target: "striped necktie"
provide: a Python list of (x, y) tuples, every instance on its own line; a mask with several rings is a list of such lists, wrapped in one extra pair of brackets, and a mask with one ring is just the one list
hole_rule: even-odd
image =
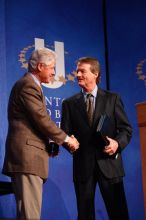
[(93, 99), (94, 98), (92, 94), (88, 93), (90, 94), (87, 94), (86, 99), (86, 107), (88, 118), (88, 119), (90, 126), (92, 126), (93, 114), (94, 110)]

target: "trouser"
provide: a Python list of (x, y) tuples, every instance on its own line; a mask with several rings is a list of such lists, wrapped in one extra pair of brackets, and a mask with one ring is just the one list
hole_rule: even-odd
[(17, 173), (12, 176), (12, 183), (13, 185), (16, 202), (17, 208), (17, 220), (39, 220), (40, 218), (41, 213), (42, 197), (42, 190), (43, 180), (38, 176), (27, 174), (26, 174)]
[(123, 182), (122, 180), (118, 181), (117, 182), (115, 178), (113, 182), (110, 179), (110, 181), (103, 176), (99, 169), (100, 168), (97, 168), (93, 175), (85, 181), (76, 181), (74, 182), (77, 201), (78, 216), (78, 220), (94, 220), (96, 219), (95, 214), (95, 207), (94, 202), (96, 186), (97, 182), (98, 182), (100, 190), (101, 193), (104, 201), (107, 212), (110, 220), (129, 220), (127, 205), (125, 195), (124, 189)]

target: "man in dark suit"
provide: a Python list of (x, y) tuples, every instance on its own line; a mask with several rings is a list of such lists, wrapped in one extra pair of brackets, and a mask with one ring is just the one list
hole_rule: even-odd
[(64, 143), (72, 151), (78, 150), (78, 143), (74, 136), (70, 137), (62, 130), (56, 126), (55, 122), (53, 122), (47, 112), (45, 101), (40, 83), (48, 83), (53, 79), (56, 56), (54, 52), (46, 48), (34, 50), (29, 60), (28, 69), (28, 73), (15, 83), (10, 95), (8, 107), (8, 132), (6, 142), (6, 151), (3, 169), (3, 173), (11, 177), (17, 205), (17, 219), (20, 220), (25, 219), (30, 220), (34, 219), (36, 220), (40, 219), (42, 196), (42, 186), (48, 176), (48, 153), (47, 148), (50, 139), (60, 145)]
[[(132, 133), (132, 129), (127, 118), (121, 99), (117, 94), (104, 90), (100, 89), (98, 85), (100, 77), (100, 67), (99, 63), (95, 58), (85, 57), (79, 59), (77, 63), (77, 77), (78, 83), (82, 90), (81, 92), (65, 100), (64, 101), (62, 107), (62, 118), (61, 127), (69, 134), (73, 133), (80, 143), (80, 148), (73, 155), (73, 176), (77, 202), (78, 216), (78, 220), (95, 220), (95, 211), (94, 202), (96, 183), (98, 182), (99, 186), (106, 208), (110, 220), (129, 220), (122, 178), (124, 176), (124, 172), (121, 155), (122, 151), (130, 141)], [(109, 143), (106, 147), (102, 149), (96, 131), (101, 115), (106, 113), (108, 119), (109, 133), (106, 134)], [(93, 114), (88, 115), (86, 108), (86, 104), (88, 101), (88, 96), (90, 96), (91, 105), (88, 104), (88, 111), (92, 107)]]

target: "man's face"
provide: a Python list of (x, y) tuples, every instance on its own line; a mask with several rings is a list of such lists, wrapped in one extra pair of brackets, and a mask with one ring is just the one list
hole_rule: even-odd
[(54, 70), (55, 66), (55, 62), (52, 62), (52, 63), (48, 65), (41, 63), (38, 64), (39, 74), (38, 72), (39, 79), (41, 83), (48, 83), (52, 81), (55, 75), (55, 71)]
[(77, 68), (77, 78), (79, 86), (86, 90), (87, 91), (94, 89), (94, 88), (96, 84), (96, 80), (98, 76), (98, 73), (97, 75), (92, 73), (90, 69), (90, 64), (84, 63), (78, 63)]

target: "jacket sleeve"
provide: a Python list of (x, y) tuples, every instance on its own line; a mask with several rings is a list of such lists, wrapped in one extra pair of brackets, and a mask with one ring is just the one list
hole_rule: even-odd
[(62, 106), (62, 110), (61, 123), (61, 127), (68, 135), (72, 135), (72, 126), (70, 114), (70, 110), (69, 110), (70, 108), (67, 101), (63, 101)]
[(132, 128), (130, 124), (127, 116), (125, 112), (123, 103), (120, 97), (120, 96), (117, 95), (115, 102), (115, 116), (116, 124), (117, 134), (115, 138), (115, 139), (119, 144), (119, 149), (121, 150), (125, 147), (126, 147), (128, 143), (129, 143), (132, 136)]
[(21, 102), (22, 106), (26, 112), (28, 118), (31, 122), (37, 129), (41, 133), (45, 136), (52, 139), (55, 142), (60, 145), (61, 144), (64, 142), (66, 135), (66, 133), (62, 130), (56, 126), (55, 122), (51, 120), (50, 116), (48, 115), (45, 103), (43, 101), (43, 97), (39, 89), (31, 84), (26, 84), (22, 89), (19, 95)]

